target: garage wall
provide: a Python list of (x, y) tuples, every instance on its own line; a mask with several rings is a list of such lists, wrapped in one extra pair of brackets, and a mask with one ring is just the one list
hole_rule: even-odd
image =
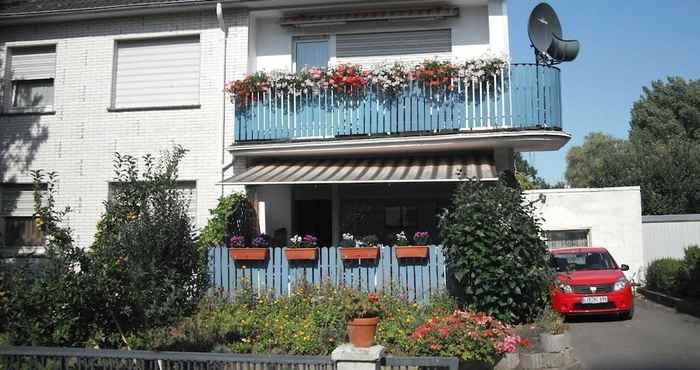
[(630, 270), (627, 274), (627, 278), (639, 280), (645, 263), (642, 234), (641, 197), (639, 187), (619, 187), (617, 188), (580, 189), (558, 189), (525, 191), (528, 201), (536, 201), (540, 194), (544, 195), (544, 203), (536, 202), (537, 215), (543, 218), (542, 228), (546, 230), (558, 230), (589, 229), (590, 246), (607, 247), (619, 265), (623, 263), (630, 266)]
[(683, 215), (668, 215), (644, 216), (642, 221), (645, 261), (647, 264), (653, 260), (665, 257), (684, 258), (684, 248), (693, 245), (700, 245), (700, 214), (685, 214)]

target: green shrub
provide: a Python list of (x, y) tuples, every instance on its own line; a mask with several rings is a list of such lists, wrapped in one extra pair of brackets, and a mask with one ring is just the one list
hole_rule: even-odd
[(88, 273), (100, 291), (99, 325), (105, 332), (125, 335), (139, 329), (168, 325), (193, 312), (206, 289), (206, 254), (197, 247), (192, 222), (188, 213), (188, 205), (185, 197), (176, 189), (177, 167), (187, 151), (177, 145), (171, 152), (165, 152), (159, 161), (148, 155), (144, 156), (145, 169), (141, 172), (134, 157), (116, 154), (115, 165), (116, 179), (113, 195), (105, 204), (106, 211), (97, 225), (97, 232), (91, 253), (91, 265)]
[(502, 182), (495, 184), (487, 184), (476, 181), (465, 181), (458, 186), (452, 198), (452, 205), (441, 217), (439, 224), (440, 235), (443, 243), (447, 266), (450, 276), (450, 288), (463, 306), (470, 310), (488, 313), (505, 322), (530, 322), (537, 318), (547, 303), (548, 289), (552, 277), (545, 244), (540, 237), (542, 231), (533, 215), (533, 205), (525, 201), (521, 190), (509, 187)]
[(257, 219), (254, 208), (244, 193), (234, 193), (220, 198), (216, 207), (210, 211), (211, 217), (206, 225), (202, 230), (200, 234), (199, 241), (201, 248), (205, 249), (211, 246), (217, 246), (226, 245), (227, 237), (234, 235), (239, 235), (244, 237), (248, 242), (252, 241), (253, 236), (257, 234)]
[(678, 287), (677, 292), (684, 297), (696, 298), (700, 298), (700, 246), (690, 246), (685, 249), (684, 254), (685, 254), (682, 265), (677, 274), (677, 283)]
[(683, 267), (683, 261), (675, 258), (663, 258), (652, 261), (646, 269), (645, 281), (646, 279), (646, 287), (652, 290), (669, 294), (676, 294), (678, 291), (678, 277), (682, 267)]

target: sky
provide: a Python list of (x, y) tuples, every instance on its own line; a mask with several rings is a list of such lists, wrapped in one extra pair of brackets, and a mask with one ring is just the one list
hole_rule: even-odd
[[(689, 79), (700, 79), (700, 0), (548, 0), (558, 14), (565, 39), (578, 39), (582, 45), (577, 60), (560, 65), (561, 70), (563, 111), (563, 130), (572, 135), (570, 142), (559, 151), (523, 153), (525, 157), (549, 183), (554, 183), (564, 179), (566, 153), (573, 146), (582, 144), (587, 133), (599, 131), (621, 138), (627, 138), (632, 104), (641, 97), (643, 86), (649, 86), (652, 81), (672, 76), (679, 76)], [(527, 33), (527, 20), (532, 9), (542, 1), (522, 0), (509, 0), (508, 6), (511, 58), (513, 62), (535, 62)]]

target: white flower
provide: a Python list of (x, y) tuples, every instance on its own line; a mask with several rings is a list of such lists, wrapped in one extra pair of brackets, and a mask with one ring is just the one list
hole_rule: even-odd
[(348, 233), (343, 233), (342, 236), (343, 240), (349, 240), (353, 241), (354, 240), (354, 236), (352, 234)]
[(302, 242), (302, 237), (298, 235), (294, 235), (291, 239), (290, 237), (290, 242), (293, 244), (298, 244)]

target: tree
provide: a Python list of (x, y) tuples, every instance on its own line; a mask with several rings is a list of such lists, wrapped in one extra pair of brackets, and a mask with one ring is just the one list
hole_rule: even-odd
[(644, 87), (642, 97), (632, 105), (629, 140), (617, 139), (601, 133), (594, 133), (587, 136), (583, 145), (572, 148), (567, 155), (566, 179), (573, 187), (595, 187), (641, 185), (643, 214), (700, 213), (700, 81), (671, 77), (666, 82), (654, 81), (650, 87)]
[(538, 172), (527, 160), (523, 158), (521, 153), (517, 152), (514, 156), (515, 175), (519, 185), (523, 190), (540, 189), (545, 189), (550, 187), (543, 178), (538, 176)]
[(630, 143), (626, 140), (614, 138), (606, 134), (597, 132), (589, 134), (585, 137), (583, 145), (571, 148), (566, 157), (567, 165), (565, 176), (569, 184), (573, 187), (587, 188), (592, 187), (606, 187), (638, 185), (636, 166), (636, 161)]
[(494, 185), (468, 180), (460, 183), (452, 198), (452, 204), (441, 217), (439, 223), (440, 236), (443, 241), (447, 267), (450, 274), (450, 290), (467, 309), (486, 312), (506, 322), (529, 322), (539, 316), (546, 304), (551, 274), (546, 246), (540, 237), (541, 231), (538, 220), (533, 215), (533, 205), (524, 200), (522, 190), (508, 186), (502, 181)]

